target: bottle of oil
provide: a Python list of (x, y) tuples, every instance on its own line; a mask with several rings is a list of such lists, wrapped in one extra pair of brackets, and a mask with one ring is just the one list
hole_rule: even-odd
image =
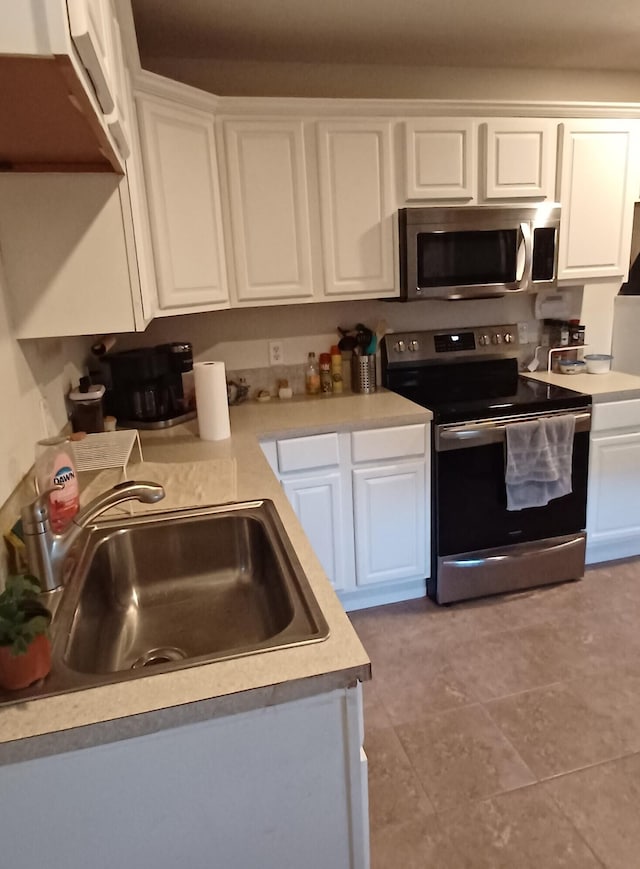
[(320, 375), (318, 363), (314, 352), (309, 352), (305, 376), (306, 393), (310, 395), (315, 395), (320, 393)]
[(321, 353), (319, 359), (321, 390), (322, 394), (331, 394), (333, 390), (333, 384), (331, 372), (331, 357), (329, 353)]

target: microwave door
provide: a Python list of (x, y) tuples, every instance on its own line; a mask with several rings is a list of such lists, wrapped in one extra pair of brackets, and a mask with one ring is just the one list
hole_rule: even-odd
[(529, 288), (532, 259), (532, 236), (530, 226), (527, 222), (522, 222), (511, 230), (465, 230), (419, 233), (410, 240), (409, 255), (416, 264), (416, 298), (447, 299), (492, 298), (525, 291)]

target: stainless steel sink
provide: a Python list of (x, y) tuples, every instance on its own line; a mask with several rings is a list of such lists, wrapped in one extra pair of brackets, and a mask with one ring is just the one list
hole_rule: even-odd
[(42, 684), (0, 697), (0, 703), (67, 691), (284, 647), (320, 641), (328, 637), (328, 628), (271, 501), (257, 501), (104, 521), (87, 530), (86, 537), (60, 601), (53, 624), (53, 670)]

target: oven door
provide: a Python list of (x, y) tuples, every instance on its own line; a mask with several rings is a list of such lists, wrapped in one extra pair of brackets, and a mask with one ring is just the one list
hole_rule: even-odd
[[(546, 549), (549, 540), (581, 538), (576, 551), (584, 559), (584, 530), (586, 522), (587, 477), (589, 447), (590, 411), (575, 413), (576, 429), (573, 448), (571, 493), (551, 501), (545, 506), (513, 511), (507, 511), (505, 480), (505, 427), (507, 420), (483, 421), (439, 426), (435, 428), (434, 491), (434, 575), (439, 584), (444, 563), (465, 569), (471, 577), (470, 567), (480, 567), (479, 574), (486, 574), (492, 558), (499, 572), (518, 571), (523, 564), (507, 567), (512, 546), (514, 555), (524, 554), (531, 558), (538, 542)], [(488, 588), (480, 584), (476, 594), (466, 593), (466, 598), (508, 589), (504, 586)], [(440, 588), (437, 595), (438, 601), (447, 602), (447, 593)], [(514, 576), (513, 588), (521, 587)], [(508, 423), (515, 422), (520, 418), (509, 418)]]

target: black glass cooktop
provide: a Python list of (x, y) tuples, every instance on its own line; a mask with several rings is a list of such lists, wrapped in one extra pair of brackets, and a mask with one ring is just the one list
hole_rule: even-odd
[(435, 422), (458, 422), (564, 409), (585, 408), (591, 404), (591, 397), (570, 389), (549, 384), (518, 375), (517, 360), (505, 358), (442, 364), (425, 364), (409, 368), (387, 369), (384, 375), (384, 385), (393, 391), (433, 411)]

